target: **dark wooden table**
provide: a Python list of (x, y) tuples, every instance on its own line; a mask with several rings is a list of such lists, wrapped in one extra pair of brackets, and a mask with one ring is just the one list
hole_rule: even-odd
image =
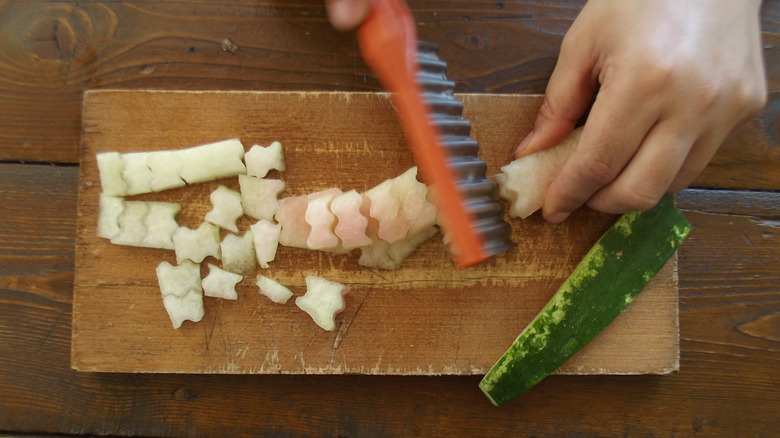
[[(321, 1), (202, 0), (180, 1), (82, 1), (0, 0), (0, 434), (123, 435), (156, 436), (192, 435), (351, 436), (780, 436), (780, 143), (778, 82), (780, 78), (780, 0), (764, 1), (762, 27), (771, 100), (764, 111), (734, 134), (695, 185), (677, 198), (695, 229), (679, 252), (681, 371), (671, 376), (553, 376), (510, 405), (495, 409), (477, 389), (478, 377), (131, 375), (78, 373), (70, 370), (70, 336), (82, 91), (90, 88), (283, 90), (379, 90), (360, 58), (353, 35), (333, 32), (327, 22)], [(423, 39), (438, 42), (460, 92), (541, 93), (552, 71), (562, 37), (584, 2), (472, 1), (410, 1)]]

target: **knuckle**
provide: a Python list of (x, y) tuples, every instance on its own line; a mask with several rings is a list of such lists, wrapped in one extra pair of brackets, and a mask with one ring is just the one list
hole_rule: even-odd
[(549, 122), (556, 119), (555, 103), (551, 101), (553, 99), (548, 95), (544, 96), (542, 103), (537, 114), (537, 119), (541, 121)]
[(570, 191), (564, 190), (557, 193), (553, 203), (556, 211), (567, 211), (571, 212), (576, 210), (584, 204), (587, 200), (587, 198), (583, 198), (580, 194)]
[(582, 191), (583, 185), (572, 185), (569, 180), (563, 182), (556, 180), (551, 186), (545, 200), (545, 209), (550, 205), (554, 211), (573, 211), (583, 205), (592, 194), (592, 192)]
[(642, 211), (650, 209), (656, 205), (662, 194), (655, 194), (651, 189), (643, 187), (635, 187), (616, 184), (609, 187), (604, 191), (597, 194), (588, 204), (592, 208), (602, 211), (614, 214), (619, 214), (634, 211)]
[(683, 181), (679, 181), (675, 180), (670, 186), (667, 192), (668, 193), (675, 194), (680, 192), (686, 189), (687, 188), (689, 184)]
[(582, 50), (582, 39), (578, 35), (577, 30), (573, 28), (565, 34), (561, 42), (560, 47), (560, 57), (564, 57), (569, 55), (571, 53), (575, 52)]
[(704, 112), (716, 106), (724, 93), (716, 85), (704, 82), (695, 91), (689, 104), (700, 113)]
[(590, 157), (583, 161), (580, 166), (582, 179), (587, 182), (596, 184), (602, 186), (612, 182), (618, 175), (621, 169), (614, 164), (601, 158), (595, 157)]
[(638, 82), (637, 86), (639, 90), (649, 94), (659, 93), (668, 89), (670, 85), (676, 81), (678, 74), (674, 66), (664, 63), (660, 63), (642, 64), (635, 66), (636, 76)]
[(768, 94), (766, 87), (762, 87), (754, 83), (748, 83), (744, 82), (738, 88), (735, 100), (736, 105), (744, 110), (747, 115), (752, 117), (756, 114), (767, 104)]
[(703, 113), (718, 108), (725, 113), (737, 118), (743, 117), (748, 118), (757, 114), (767, 104), (768, 94), (766, 87), (762, 81), (750, 81), (737, 79), (726, 83), (712, 81), (706, 78), (698, 78), (698, 87), (689, 94), (688, 106), (696, 113)]
[(617, 194), (618, 203), (627, 211), (647, 210), (656, 205), (662, 194), (656, 194), (653, 190), (643, 186), (629, 186)]
[(646, 195), (636, 195), (631, 198), (630, 203), (626, 205), (632, 210), (642, 210), (640, 211), (648, 210), (654, 207), (659, 201), (660, 197), (649, 197)]
[(685, 189), (692, 184), (696, 177), (706, 168), (708, 161), (694, 162), (687, 160), (684, 164), (668, 188), (667, 193), (677, 193)]

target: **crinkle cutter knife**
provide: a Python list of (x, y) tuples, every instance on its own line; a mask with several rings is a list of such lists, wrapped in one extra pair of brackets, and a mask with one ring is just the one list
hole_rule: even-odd
[(454, 98), (454, 83), (446, 78), (447, 64), (439, 59), (437, 45), (417, 41), (416, 26), (407, 5), (401, 0), (373, 0), (371, 13), (356, 31), (363, 58), (385, 88), (390, 92), (406, 137), (411, 148), (422, 180), (432, 188), (432, 198), (439, 213), (439, 221), (455, 263), (461, 268), (473, 265), (514, 246), (510, 238), (511, 227), (503, 218), (503, 206), (495, 196), (495, 184), (487, 178), (487, 164), (478, 157), (478, 143), (470, 137), (471, 123), (462, 117), (462, 103)]

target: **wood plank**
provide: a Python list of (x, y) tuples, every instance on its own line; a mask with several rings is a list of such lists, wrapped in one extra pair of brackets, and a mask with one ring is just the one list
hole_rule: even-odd
[[(78, 163), (83, 90), (99, 88), (152, 88), (171, 89), (379, 91), (380, 87), (365, 68), (351, 34), (334, 32), (326, 21), (322, 2), (218, 2), (140, 1), (118, 2), (88, 0), (77, 2), (21, 1), (0, 0), (0, 12), (5, 19), (0, 44), (0, 119), (6, 122), (0, 133), (0, 160)], [(585, 1), (567, 2), (565, 7), (541, 0), (498, 3), (486, 0), (469, 2), (419, 1), (411, 4), (420, 26), (420, 37), (438, 43), (458, 92), (521, 93), (543, 93), (557, 58), (561, 39)], [(778, 140), (773, 128), (778, 117), (778, 96), (774, 92), (764, 112), (732, 136), (695, 186), (751, 189), (780, 190)], [(765, 1), (761, 12), (769, 90), (778, 89), (778, 68), (777, 1)], [(220, 43), (227, 37), (239, 47), (235, 53), (223, 50)]]
[[(81, 373), (70, 370), (70, 306), (74, 257), (78, 168), (35, 165), (0, 164), (0, 214), (15, 221), (0, 223), (0, 267), (15, 259), (16, 269), (0, 272), (0, 429), (15, 437), (21, 433), (117, 436), (180, 436), (190, 434), (232, 436), (280, 435), (285, 436), (493, 436), (644, 435), (762, 436), (780, 428), (780, 393), (775, 376), (780, 355), (774, 322), (779, 314), (780, 232), (766, 224), (779, 214), (727, 207), (732, 213), (712, 213), (723, 208), (723, 196), (684, 194), (679, 203), (696, 227), (680, 253), (681, 372), (668, 376), (553, 376), (516, 401), (499, 409), (491, 406), (477, 388), (479, 377), (307, 376), (146, 375)], [(742, 199), (753, 196), (752, 192), (719, 192)], [(780, 206), (780, 194), (774, 192), (775, 199), (774, 206)], [(13, 241), (25, 242), (25, 253)], [(53, 242), (62, 249), (52, 251)]]
[[(337, 318), (337, 331), (325, 333), (291, 302), (283, 307), (258, 295), (253, 276), (246, 277), (238, 287), (240, 298), (236, 303), (207, 298), (205, 320), (173, 330), (163, 309), (154, 269), (163, 260), (175, 262), (172, 251), (119, 247), (95, 236), (100, 185), (94, 154), (115, 149), (120, 152), (184, 147), (237, 136), (249, 145), (283, 141), (287, 170), (279, 175), (287, 185), (286, 196), (309, 193), (333, 186), (361, 192), (400, 174), (414, 164), (386, 94), (366, 93), (150, 92), (105, 91), (89, 93), (86, 99), (74, 300), (73, 367), (82, 371), (296, 374), (481, 374), (488, 369), (541, 308), (615, 217), (584, 210), (563, 226), (551, 226), (539, 218), (512, 222), (517, 249), (470, 269), (456, 270), (440, 238), (427, 242), (396, 271), (380, 271), (358, 267), (355, 254), (339, 255), (282, 247), (270, 269), (257, 271), (290, 287), (297, 296), (305, 292), (304, 275), (318, 275), (351, 286), (345, 312)], [(562, 368), (562, 373), (670, 373), (678, 368), (676, 274), (673, 260), (623, 316), (578, 356)], [(539, 107), (539, 96), (463, 95), (466, 117), (475, 121), (472, 128), (491, 175), (497, 173), (519, 139), (529, 128), (529, 115)], [(194, 229), (210, 208), (208, 194), (220, 184), (238, 188), (234, 178), (143, 197), (184, 204), (179, 223)]]

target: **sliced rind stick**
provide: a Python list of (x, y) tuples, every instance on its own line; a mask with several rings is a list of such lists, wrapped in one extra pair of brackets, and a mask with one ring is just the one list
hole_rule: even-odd
[(99, 208), (97, 230), (98, 237), (110, 239), (119, 233), (120, 229), (118, 219), (124, 208), (124, 198), (105, 194), (101, 194), (99, 200)]
[(253, 238), (254, 249), (257, 263), (263, 268), (268, 268), (270, 262), (274, 260), (278, 247), (281, 229), (281, 224), (275, 224), (266, 220), (262, 220), (250, 226)]
[(341, 190), (337, 188), (330, 188), (324, 190), (305, 195), (283, 198), (279, 200), (279, 206), (275, 216), (276, 220), (281, 226), (281, 230), (279, 238), (279, 243), (285, 246), (309, 249), (306, 242), (311, 231), (310, 225), (306, 223), (305, 216), (309, 199), (313, 199), (328, 194), (342, 194)]
[(309, 275), (305, 278), (307, 289), (306, 294), (295, 299), (295, 303), (300, 309), (309, 314), (316, 324), (325, 330), (330, 331), (335, 330), (335, 315), (344, 310), (345, 306), (344, 296), (348, 294), (349, 288), (345, 285), (316, 276)]
[(267, 297), (272, 301), (279, 304), (285, 304), (293, 295), (289, 288), (270, 278), (262, 275), (257, 275), (256, 280), (256, 284), (259, 289), (259, 293)]
[(174, 234), (178, 229), (179, 225), (174, 217), (180, 212), (181, 208), (180, 204), (163, 202), (156, 202), (150, 201), (148, 204), (149, 208), (144, 220), (144, 224), (146, 228), (146, 233), (142, 241), (142, 246), (154, 248), (169, 249), (174, 250), (174, 246), (172, 238)]
[(196, 263), (202, 262), (206, 257), (211, 256), (221, 261), (220, 233), (218, 227), (204, 221), (195, 231), (186, 227), (181, 227), (174, 233), (173, 239), (177, 261), (179, 264), (188, 259)]
[(203, 294), (199, 265), (187, 260), (176, 266), (164, 261), (157, 266), (156, 271), (164, 306), (175, 329), (179, 328), (186, 319), (197, 323), (204, 317)]
[(151, 173), (149, 184), (150, 189), (154, 192), (158, 192), (171, 189), (185, 186), (186, 182), (180, 177), (181, 161), (181, 157), (178, 151), (163, 150), (159, 151), (150, 152), (147, 158), (147, 163)]
[(212, 264), (208, 264), (209, 269), (209, 273), (202, 281), (202, 285), (205, 296), (230, 300), (237, 300), (238, 296), (235, 287), (243, 278), (242, 275), (224, 270)]
[(644, 212), (633, 212), (622, 215), (616, 222), (594, 245), (546, 305), (521, 333), (512, 345), (482, 379), (479, 386), (493, 404), (501, 405), (522, 394), (557, 369), (598, 335), (629, 305), (673, 255), (691, 229), (690, 224), (675, 206), (673, 195), (667, 195), (653, 208)]
[(175, 215), (181, 210), (181, 205), (174, 203), (147, 201), (127, 201), (122, 198), (109, 196), (101, 194), (98, 224), (98, 236), (110, 239), (113, 244), (151, 248), (174, 249), (172, 237), (179, 226), (175, 219)]
[(228, 233), (224, 238), (220, 244), (220, 248), (222, 257), (222, 268), (233, 273), (244, 275), (249, 275), (254, 271), (257, 266), (254, 243), (254, 232), (250, 229), (240, 236)]
[(111, 238), (111, 243), (117, 245), (123, 245), (140, 247), (144, 246), (143, 241), (147, 231), (144, 219), (149, 210), (149, 204), (141, 201), (125, 201), (123, 209), (117, 218), (117, 222), (119, 229)]
[(275, 141), (266, 147), (255, 145), (245, 154), (244, 159), (246, 166), (248, 175), (255, 177), (261, 178), (265, 177), (270, 170), (274, 169), (283, 172), (286, 168), (281, 142)]
[(237, 234), (238, 230), (236, 222), (243, 214), (242, 198), (240, 193), (230, 189), (223, 185), (221, 185), (210, 194), (210, 200), (213, 208), (205, 214), (205, 220), (210, 223), (231, 231)]
[(202, 284), (200, 274), (200, 265), (186, 260), (175, 266), (166, 261), (161, 262), (156, 268), (156, 272), (160, 289), (163, 296), (172, 295), (178, 297), (182, 297), (190, 290), (202, 291)]
[(306, 243), (308, 248), (318, 250), (329, 250), (336, 249), (340, 244), (340, 240), (334, 233), (334, 228), (336, 221), (336, 217), (330, 209), (331, 202), (334, 196), (341, 194), (328, 193), (317, 197), (309, 197), (308, 204), (304, 217), (306, 222), (309, 226), (310, 230)]
[(96, 154), (96, 159), (101, 183), (102, 191), (105, 195), (122, 197), (127, 195), (127, 184), (122, 177), (122, 172), (124, 168), (124, 161), (121, 154), (117, 152), (105, 152)]
[(365, 200), (364, 195), (359, 193), (354, 189), (337, 196), (331, 201), (330, 208), (336, 219), (336, 224), (333, 231), (335, 235), (341, 240), (342, 247), (346, 250), (348, 250), (373, 244), (373, 240), (367, 235), (368, 219), (361, 211), (361, 207)]
[(567, 160), (575, 152), (583, 128), (578, 128), (557, 145), (517, 159), (501, 168), (502, 172), (496, 176), (499, 187), (499, 195), (509, 202), (509, 214), (513, 217), (526, 218), (542, 207), (547, 190)]
[(409, 222), (400, 215), (401, 203), (397, 197), (392, 194), (393, 180), (388, 179), (365, 192), (365, 196), (370, 198), (369, 215), (377, 220), (379, 227), (377, 232), (377, 236), (388, 243), (392, 243), (405, 238), (409, 230)]
[(426, 241), (439, 233), (439, 229), (434, 226), (419, 231), (414, 235), (410, 235), (405, 239), (397, 241), (392, 244), (381, 240), (378, 240), (371, 245), (365, 246), (360, 248), (361, 254), (358, 261), (359, 266), (379, 269), (392, 270), (400, 268), (404, 260), (420, 246)]
[(243, 162), (244, 152), (244, 147), (238, 138), (226, 140), (193, 147), (176, 151), (181, 157), (181, 165), (180, 176), (189, 184), (205, 182), (246, 173), (246, 168)]
[(124, 164), (121, 175), (126, 184), (126, 195), (134, 195), (152, 192), (150, 184), (152, 175), (147, 161), (149, 154), (148, 152), (136, 152), (132, 153), (121, 154)]
[(127, 196), (160, 191), (183, 186), (185, 183), (192, 184), (211, 181), (247, 173), (243, 160), (244, 156), (244, 147), (239, 139), (235, 138), (182, 149), (147, 152), (134, 152), (121, 154), (117, 152), (107, 152), (96, 154), (96, 158), (103, 192), (113, 196)]
[(285, 183), (278, 179), (257, 178), (249, 175), (238, 175), (241, 195), (241, 200), (244, 211), (247, 215), (257, 219), (273, 220), (276, 213), (279, 207), (279, 194), (285, 190)]
[(435, 205), (428, 200), (428, 187), (417, 179), (417, 167), (412, 167), (404, 173), (392, 180), (391, 194), (401, 203), (399, 211), (400, 215), (409, 225), (408, 236), (414, 236), (436, 224), (437, 220), (437, 211)]

